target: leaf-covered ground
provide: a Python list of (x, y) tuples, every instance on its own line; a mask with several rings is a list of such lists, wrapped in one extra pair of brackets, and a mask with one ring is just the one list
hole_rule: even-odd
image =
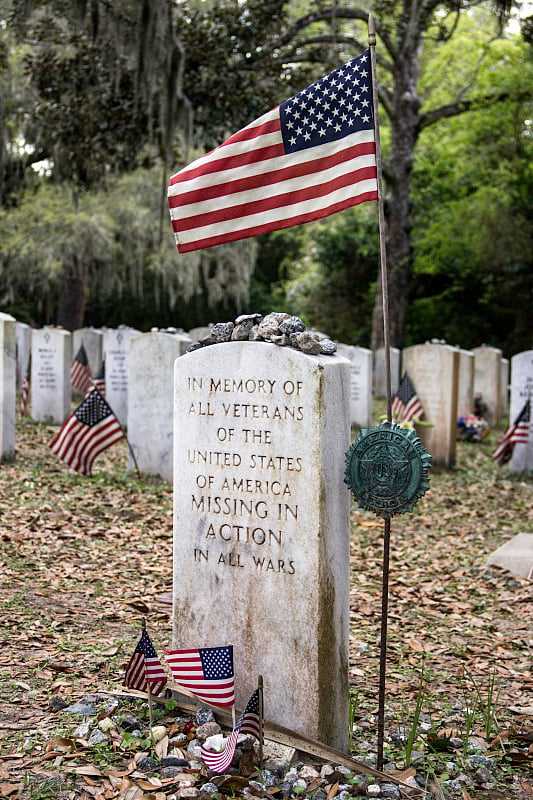
[[(134, 648), (143, 616), (159, 649), (171, 643), (171, 607), (158, 599), (171, 589), (172, 527), (172, 496), (170, 486), (157, 478), (141, 477), (125, 471), (126, 445), (120, 442), (97, 459), (92, 479), (73, 474), (47, 447), (56, 429), (26, 421), (18, 424), (15, 463), (0, 465), (0, 797), (44, 798), (50, 795), (37, 792), (30, 776), (49, 775), (73, 765), (90, 765), (81, 786), (72, 785), (69, 797), (113, 798), (121, 796), (117, 781), (90, 774), (91, 754), (61, 755), (49, 743), (72, 733), (73, 722), (48, 709), (52, 695), (74, 702), (89, 693), (120, 690), (125, 664)], [(459, 443), (456, 470), (431, 474), (431, 489), (411, 514), (392, 519), (392, 533), (388, 633), (386, 757), (404, 769), (416, 763), (416, 752), (406, 759), (406, 741), (420, 711), (427, 733), (446, 762), (448, 738), (469, 733), (482, 743), (482, 753), (508, 753), (492, 794), (471, 789), (462, 797), (526, 798), (533, 796), (528, 749), (533, 726), (532, 625), (533, 616), (532, 583), (486, 565), (486, 556), (517, 533), (533, 533), (533, 477), (511, 476), (490, 460), (502, 431), (493, 431), (483, 444)], [(353, 744), (356, 754), (370, 752), (375, 743), (381, 601), (382, 522), (354, 507), (352, 513), (351, 665), (352, 707), (356, 724)], [(428, 738), (411, 742), (413, 752), (428, 747)]]

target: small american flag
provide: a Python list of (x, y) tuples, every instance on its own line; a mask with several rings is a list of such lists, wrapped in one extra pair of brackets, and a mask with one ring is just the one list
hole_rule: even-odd
[(21, 394), (19, 408), (21, 418), (24, 417), (27, 411), (29, 399), (30, 388), (31, 360), (31, 358), (24, 376), (21, 388)]
[(72, 363), (70, 376), (71, 378), (71, 386), (83, 393), (86, 393), (91, 384), (91, 374), (88, 362), (87, 354), (83, 344), (82, 343)]
[(196, 250), (323, 218), (338, 211), (378, 197), (370, 58), (367, 50), (234, 134), (219, 147), (188, 165), (170, 179), (168, 194), (171, 220), (179, 253)]
[(528, 443), (531, 418), (530, 410), (531, 406), (530, 398), (528, 399), (513, 424), (508, 427), (501, 442), (493, 455), (493, 460), (501, 466), (509, 462), (513, 454), (514, 448), (517, 443)]
[(50, 448), (74, 470), (85, 475), (90, 475), (92, 464), (96, 456), (124, 437), (121, 426), (107, 403), (98, 390), (94, 388), (84, 399), (75, 411), (71, 414), (50, 444)]
[(150, 688), (151, 694), (159, 695), (167, 683), (167, 677), (148, 634), (146, 630), (144, 630), (126, 668), (124, 684), (129, 688), (147, 692)]
[(243, 713), (239, 718), (232, 732), (225, 743), (224, 749), (220, 752), (216, 752), (206, 749), (202, 744), (201, 749), (201, 754), (204, 762), (212, 771), (222, 774), (230, 765), (233, 759), (239, 734), (251, 734), (261, 742), (262, 734), (261, 723), (259, 715), (259, 690), (255, 690), (248, 702)]
[(404, 373), (397, 391), (392, 400), (392, 417), (401, 422), (409, 422), (415, 418), (422, 419), (424, 416), (424, 410), (411, 381), (407, 373)]
[(227, 707), (234, 705), (234, 684), (233, 647), (229, 645), (220, 647), (193, 649), (183, 649), (171, 651), (165, 651), (165, 658), (177, 683), (205, 702), (216, 706)]

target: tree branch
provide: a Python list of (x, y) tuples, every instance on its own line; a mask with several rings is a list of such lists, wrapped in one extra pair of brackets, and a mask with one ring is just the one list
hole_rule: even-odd
[(512, 93), (507, 91), (475, 98), (471, 100), (463, 100), (452, 103), (433, 110), (420, 115), (418, 126), (419, 131), (432, 125), (442, 119), (447, 118), (455, 117), (467, 112), (486, 108), (501, 102), (508, 100), (522, 101), (523, 100), (531, 100), (533, 96), (531, 92)]
[[(358, 19), (368, 24), (369, 13), (365, 10), (360, 8), (344, 8), (335, 7), (313, 12), (299, 19), (281, 36), (273, 42), (262, 49), (261, 56), (267, 55), (280, 48), (292, 41), (300, 31), (317, 22), (334, 19)], [(390, 56), (394, 60), (397, 55), (397, 50), (392, 41), (386, 32), (382, 27), (378, 20), (375, 20), (376, 31), (383, 43)]]
[[(284, 62), (288, 62), (297, 59), (301, 60), (297, 49), (317, 44), (349, 44), (362, 51), (367, 46), (355, 37), (340, 35), (329, 34), (306, 38), (306, 39), (296, 42), (291, 50), (280, 56), (278, 60)], [(380, 54), (376, 54), (376, 61), (386, 70), (392, 73), (392, 64), (384, 58)]]

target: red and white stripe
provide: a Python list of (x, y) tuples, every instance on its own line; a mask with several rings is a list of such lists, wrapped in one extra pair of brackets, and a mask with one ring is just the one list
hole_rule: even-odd
[(233, 706), (235, 701), (234, 690), (234, 677), (214, 680), (206, 680), (204, 674), (198, 649), (192, 650), (165, 651), (165, 658), (177, 683), (207, 703), (222, 707), (228, 707)]
[(171, 220), (179, 253), (220, 244), (319, 219), (351, 206), (377, 198), (377, 181), (374, 130), (359, 131), (336, 141), (286, 154), (283, 144), (278, 107), (251, 123), (214, 150), (190, 164), (170, 179), (168, 193)]
[(125, 436), (116, 418), (111, 414), (94, 425), (89, 426), (78, 420), (73, 413), (54, 438), (50, 444), (51, 449), (55, 453), (73, 469), (85, 475), (90, 475), (93, 461), (99, 454)]

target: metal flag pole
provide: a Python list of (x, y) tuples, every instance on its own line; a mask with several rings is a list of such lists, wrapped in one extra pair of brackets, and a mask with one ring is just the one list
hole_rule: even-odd
[(259, 743), (259, 770), (263, 770), (263, 732), (264, 722), (263, 724), (264, 716), (263, 693), (263, 675), (258, 675), (258, 710), (260, 734)]
[[(388, 295), (387, 267), (385, 238), (385, 224), (382, 182), (382, 168), (379, 121), (379, 109), (377, 85), (375, 48), (376, 44), (376, 34), (374, 18), (369, 14), (368, 23), (368, 36), (371, 66), (377, 178), (379, 226), (381, 288), (382, 295), (387, 407), (387, 422), (392, 422), (392, 406), (390, 352)], [(383, 768), (384, 735), (385, 721), (385, 695), (389, 581), (390, 543), (390, 518), (385, 518), (384, 523), (382, 596), (381, 611), (379, 691), (378, 704), (378, 740), (377, 767), (380, 772)]]

